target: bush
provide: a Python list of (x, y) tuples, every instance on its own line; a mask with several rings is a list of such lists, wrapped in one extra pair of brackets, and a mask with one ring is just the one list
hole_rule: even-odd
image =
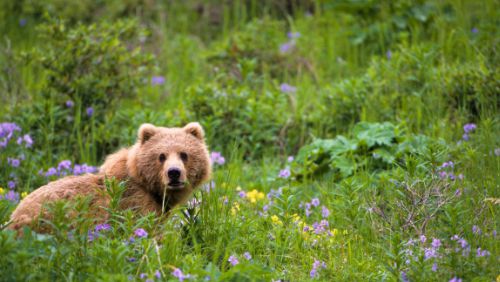
[[(35, 106), (23, 107), (18, 118), (21, 124), (26, 124), (33, 129), (35, 138), (40, 141), (37, 145), (53, 152), (61, 150), (61, 146), (68, 146), (71, 152), (77, 153), (74, 159), (94, 162), (101, 157), (113, 140), (99, 138), (100, 133), (109, 129), (102, 125), (112, 117), (121, 99), (134, 97), (142, 86), (147, 82), (148, 74), (152, 67), (153, 57), (143, 51), (141, 47), (147, 36), (146, 31), (138, 27), (135, 21), (119, 21), (112, 24), (108, 23), (94, 24), (87, 26), (82, 25), (69, 30), (63, 22), (51, 22), (40, 27), (40, 39), (47, 43), (42, 47), (23, 54), (23, 58), (38, 67), (44, 81), (35, 99), (39, 102)], [(88, 143), (98, 143), (90, 148)]]

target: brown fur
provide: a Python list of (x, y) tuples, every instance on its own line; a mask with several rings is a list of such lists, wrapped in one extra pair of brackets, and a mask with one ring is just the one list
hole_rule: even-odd
[[(98, 174), (66, 177), (49, 183), (32, 192), (21, 202), (11, 216), (12, 224), (9, 228), (18, 229), (25, 225), (33, 225), (39, 217), (50, 218), (42, 206), (46, 203), (58, 200), (71, 200), (79, 196), (91, 196), (91, 208), (95, 211), (97, 219), (106, 220), (107, 214), (104, 209), (110, 201), (102, 192), (105, 188), (103, 179), (113, 177), (120, 181), (126, 181), (126, 188), (120, 203), (122, 209), (133, 209), (142, 214), (154, 212), (160, 215), (167, 212), (177, 205), (185, 203), (196, 187), (209, 178), (211, 173), (211, 168), (207, 149), (204, 140), (204, 131), (198, 123), (191, 123), (182, 128), (172, 128), (156, 127), (150, 124), (143, 124), (139, 129), (137, 143), (129, 148), (123, 149), (107, 157)], [(180, 181), (184, 184), (179, 187), (172, 186), (168, 174), (169, 168), (176, 168), (180, 170)], [(187, 159), (182, 158), (181, 153), (187, 154)], [(161, 153), (165, 155), (164, 160), (160, 157)]]

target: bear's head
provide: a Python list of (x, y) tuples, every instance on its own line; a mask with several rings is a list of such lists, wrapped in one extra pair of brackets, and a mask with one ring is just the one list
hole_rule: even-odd
[(128, 153), (127, 164), (128, 174), (138, 182), (145, 188), (154, 194), (161, 196), (189, 195), (195, 188), (210, 177), (211, 169), (208, 152), (204, 139), (204, 132), (199, 123), (193, 122), (181, 128), (173, 128), (157, 127), (151, 124), (143, 124), (139, 129), (137, 142)]

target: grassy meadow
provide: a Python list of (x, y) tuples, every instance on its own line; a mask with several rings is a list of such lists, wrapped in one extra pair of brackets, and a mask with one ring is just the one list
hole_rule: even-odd
[[(0, 259), (0, 281), (500, 281), (500, 92), (499, 49), (500, 2), (492, 0), (367, 1), (347, 0), (198, 1), (100, 0), (61, 1), (0, 0)], [(213, 161), (213, 176), (185, 206), (178, 207), (170, 218), (140, 217), (129, 210), (117, 209), (124, 184), (110, 181), (105, 192), (111, 196), (110, 221), (96, 226), (87, 214), (88, 205), (84, 200), (53, 205), (52, 233), (42, 235), (25, 227), (21, 236), (6, 228), (11, 213), (22, 198), (38, 187), (64, 176), (97, 172), (106, 155), (135, 142), (139, 126), (145, 122), (167, 127), (183, 126), (194, 120), (203, 125)], [(67, 221), (69, 212), (79, 216)]]

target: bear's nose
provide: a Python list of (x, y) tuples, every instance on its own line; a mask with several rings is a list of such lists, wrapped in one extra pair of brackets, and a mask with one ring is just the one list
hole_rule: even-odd
[(181, 175), (181, 170), (179, 168), (173, 167), (175, 168), (169, 168), (167, 172), (167, 174), (171, 181), (175, 182), (178, 181)]

